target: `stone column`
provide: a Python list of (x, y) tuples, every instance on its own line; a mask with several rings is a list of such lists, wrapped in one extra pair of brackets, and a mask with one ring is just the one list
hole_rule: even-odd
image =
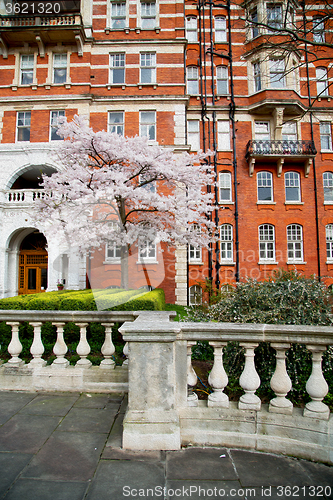
[(128, 392), (129, 402), (123, 425), (123, 448), (135, 450), (175, 450), (180, 448), (181, 444), (178, 408), (187, 406), (186, 364), (186, 341), (177, 340), (177, 335), (181, 330), (179, 324), (170, 322), (168, 312), (148, 311), (141, 313), (133, 323), (127, 322), (119, 329), (129, 346), (129, 388)]

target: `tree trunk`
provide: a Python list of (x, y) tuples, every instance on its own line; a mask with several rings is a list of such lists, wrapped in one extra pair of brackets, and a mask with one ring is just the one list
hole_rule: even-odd
[(129, 249), (127, 245), (123, 245), (121, 248), (121, 288), (127, 290), (128, 290), (129, 286), (128, 277), (128, 265)]

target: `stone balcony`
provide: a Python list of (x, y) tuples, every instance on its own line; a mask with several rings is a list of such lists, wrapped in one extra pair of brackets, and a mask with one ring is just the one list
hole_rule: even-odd
[(41, 199), (45, 193), (43, 189), (26, 189), (22, 190), (16, 189), (11, 189), (9, 190), (4, 190), (0, 191), (1, 195), (0, 200), (1, 205), (5, 208), (10, 208), (14, 206), (22, 205), (26, 206), (30, 206), (37, 200)]

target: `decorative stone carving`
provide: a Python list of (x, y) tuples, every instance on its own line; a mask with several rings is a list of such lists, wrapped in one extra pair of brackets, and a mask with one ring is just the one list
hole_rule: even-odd
[(33, 358), (30, 362), (31, 365), (35, 365), (44, 366), (46, 365), (46, 361), (42, 359), (42, 356), (44, 352), (44, 347), (41, 338), (41, 331), (42, 323), (40, 322), (30, 322), (30, 325), (33, 326), (34, 332), (34, 337), (33, 342), (31, 346), (30, 351), (33, 357)]
[(80, 339), (79, 343), (77, 347), (77, 353), (80, 357), (80, 360), (75, 365), (79, 367), (90, 368), (92, 364), (87, 358), (87, 357), (90, 352), (90, 347), (87, 341), (86, 334), (86, 328), (88, 325), (88, 323), (76, 323), (78, 324), (76, 325), (80, 327)]
[(329, 419), (330, 411), (327, 405), (322, 402), (323, 398), (328, 394), (328, 385), (323, 375), (322, 368), (322, 356), (327, 347), (323, 346), (307, 345), (307, 347), (312, 353), (312, 372), (306, 384), (306, 389), (312, 401), (306, 404), (303, 415), (309, 417), (327, 420)]
[(105, 327), (105, 340), (101, 349), (101, 351), (105, 359), (102, 360), (100, 366), (102, 368), (115, 368), (115, 362), (112, 358), (112, 354), (113, 355), (115, 351), (115, 347), (112, 341), (112, 329), (113, 323), (101, 323), (103, 324), (101, 325)]
[(245, 392), (245, 394), (241, 396), (238, 405), (239, 409), (245, 409), (260, 410), (261, 406), (261, 401), (259, 397), (255, 395), (255, 391), (257, 390), (260, 385), (260, 379), (255, 367), (254, 358), (255, 355), (254, 350), (259, 344), (246, 343), (242, 343), (241, 346), (245, 348), (245, 364), (244, 369), (241, 375), (239, 382), (242, 388)]
[(198, 406), (198, 396), (193, 391), (194, 386), (197, 384), (197, 376), (193, 368), (191, 356), (192, 356), (192, 346), (196, 344), (196, 342), (187, 341), (187, 381), (188, 391), (187, 402), (188, 406)]
[(276, 368), (270, 383), (272, 389), (275, 393), (276, 397), (270, 401), (269, 408), (269, 412), (277, 413), (292, 414), (293, 408), (293, 403), (285, 397), (292, 387), (291, 380), (287, 373), (285, 359), (285, 351), (290, 348), (290, 344), (273, 344), (270, 345), (276, 350)]
[(214, 392), (208, 396), (208, 406), (215, 406), (227, 408), (229, 407), (229, 399), (227, 395), (223, 392), (228, 383), (228, 377), (225, 371), (223, 364), (223, 347), (227, 344), (222, 342), (210, 342), (210, 345), (214, 347), (214, 364), (208, 378), (208, 383), (213, 387)]
[(25, 362), (19, 358), (19, 356), (22, 351), (22, 345), (19, 339), (19, 322), (8, 322), (7, 324), (11, 326), (12, 332), (12, 336), (10, 344), (8, 346), (8, 351), (11, 356), (12, 356), (10, 360), (7, 362), (12, 366), (21, 366)]
[(57, 329), (57, 338), (56, 343), (54, 346), (53, 351), (57, 358), (53, 361), (52, 366), (53, 367), (59, 367), (64, 368), (68, 366), (69, 365), (69, 361), (64, 357), (67, 352), (68, 349), (66, 344), (64, 340), (63, 334), (65, 323), (53, 323), (54, 327), (55, 325)]

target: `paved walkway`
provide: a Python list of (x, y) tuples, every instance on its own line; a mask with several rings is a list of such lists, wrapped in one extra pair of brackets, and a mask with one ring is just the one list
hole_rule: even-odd
[(121, 424), (126, 405), (122, 395), (95, 394), (0, 392), (0, 500), (119, 500), (143, 498), (169, 500), (190, 498), (194, 500), (227, 498), (246, 499), (252, 498), (289, 499), (333, 499), (333, 467), (274, 455), (221, 448), (190, 448), (174, 452), (129, 452), (121, 449)]

